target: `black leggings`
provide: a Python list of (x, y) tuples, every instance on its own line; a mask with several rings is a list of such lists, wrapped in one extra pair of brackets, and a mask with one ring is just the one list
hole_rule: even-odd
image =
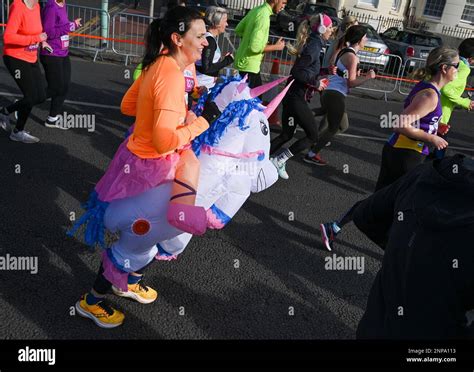
[(71, 80), (71, 65), (69, 56), (63, 57), (58, 57), (42, 55), (39, 57), (45, 71), (46, 79), (48, 83), (47, 92), (47, 97), (51, 97), (50, 116), (55, 117), (61, 113)]
[[(416, 151), (408, 149), (395, 148), (386, 143), (383, 148), (382, 157), (382, 163), (377, 183), (375, 188), (375, 192), (393, 183), (420, 164), (425, 160), (426, 156)], [(362, 201), (358, 201), (343, 215), (337, 223), (340, 228), (353, 220), (353, 215), (356, 209)]]
[(383, 148), (381, 167), (375, 190), (376, 191), (391, 184), (410, 171), (420, 164), (424, 162), (426, 156), (414, 150), (398, 148), (395, 148), (386, 143)]
[[(331, 141), (341, 127), (341, 124), (347, 128), (348, 124), (347, 119), (347, 115), (345, 115), (345, 96), (340, 92), (332, 90), (324, 90), (321, 96), (321, 109), (317, 110), (317, 114), (324, 114), (327, 121), (327, 127), (319, 135), (319, 140), (312, 146), (311, 150), (315, 153), (319, 153), (326, 144)], [(347, 124), (346, 125), (343, 121), (345, 116)]]
[(24, 129), (27, 120), (34, 106), (43, 102), (46, 100), (46, 95), (45, 86), (42, 73), (38, 62), (30, 63), (10, 56), (4, 55), (3, 58), (5, 65), (23, 94), (24, 98), (5, 108), (10, 113), (17, 111), (18, 113), (18, 119), (16, 125), (16, 130), (21, 131)]
[[(103, 274), (104, 272), (103, 265), (101, 262), (100, 266), (99, 271), (93, 286), (93, 290), (98, 294), (100, 295), (104, 295), (108, 293), (111, 289), (112, 285), (112, 283), (107, 280)], [(154, 258), (152, 261), (145, 266), (139, 270), (135, 271), (135, 273), (139, 274), (143, 274), (146, 268), (152, 264), (155, 260)]]
[(292, 144), (289, 149), (293, 155), (297, 154), (308, 148), (318, 140), (318, 123), (317, 123), (313, 113), (308, 104), (302, 96), (294, 95), (286, 96), (283, 102), (282, 123), (282, 133), (277, 137), (271, 141), (271, 145), (270, 154), (272, 154), (282, 147), (287, 142), (293, 138), (297, 124), (304, 130), (306, 136)]

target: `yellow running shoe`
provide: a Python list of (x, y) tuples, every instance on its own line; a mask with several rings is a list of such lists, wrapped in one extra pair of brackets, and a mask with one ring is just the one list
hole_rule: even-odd
[(155, 301), (158, 296), (157, 291), (148, 286), (144, 285), (142, 280), (135, 284), (128, 284), (128, 291), (125, 292), (113, 286), (112, 287), (113, 292), (117, 295), (123, 297), (127, 297), (132, 299), (140, 303), (145, 304), (151, 303)]
[(87, 304), (85, 297), (87, 295), (83, 295), (80, 301), (77, 302), (75, 306), (77, 311), (80, 315), (84, 317), (89, 318), (95, 322), (99, 327), (104, 328), (114, 328), (119, 326), (123, 323), (124, 319), (124, 314), (121, 312), (111, 307), (104, 301), (99, 302), (98, 304), (92, 305)]

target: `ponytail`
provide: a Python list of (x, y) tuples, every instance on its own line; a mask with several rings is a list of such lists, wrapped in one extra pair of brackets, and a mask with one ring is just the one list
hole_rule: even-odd
[(288, 52), (292, 55), (296, 56), (300, 55), (304, 47), (305, 46), (310, 33), (310, 21), (309, 19), (305, 19), (300, 25), (298, 28), (295, 46), (290, 43), (287, 43)]
[(142, 62), (142, 70), (146, 71), (150, 65), (154, 63), (160, 54), (162, 46), (162, 42), (160, 32), (160, 19), (154, 19), (147, 29), (145, 36), (145, 51), (144, 56)]

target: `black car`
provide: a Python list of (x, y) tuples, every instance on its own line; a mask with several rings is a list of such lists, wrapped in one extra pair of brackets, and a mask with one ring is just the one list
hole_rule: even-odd
[(432, 33), (413, 29), (399, 30), (396, 26), (388, 29), (380, 35), (393, 54), (400, 56), (404, 66), (409, 58), (410, 59), (409, 64), (405, 70), (405, 72), (409, 72), (416, 67), (416, 60), (412, 60), (413, 58), (418, 59), (426, 59), (431, 51), (433, 49), (442, 45), (443, 43), (441, 37)]
[(340, 24), (340, 20), (337, 16), (337, 11), (335, 8), (325, 4), (306, 3), (301, 11), (298, 6), (297, 10), (285, 9), (278, 14), (276, 19), (277, 27), (278, 29), (287, 33), (291, 37), (295, 37), (299, 26), (303, 20), (307, 19), (316, 14), (321, 13), (325, 14), (331, 18), (334, 26), (338, 26)]

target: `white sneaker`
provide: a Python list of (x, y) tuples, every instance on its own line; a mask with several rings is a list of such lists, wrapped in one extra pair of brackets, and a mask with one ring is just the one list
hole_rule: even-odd
[(59, 120), (53, 121), (51, 121), (47, 119), (44, 124), (46, 127), (50, 128), (54, 128), (63, 130), (67, 130), (70, 128), (68, 127), (63, 125), (59, 125)]
[(289, 176), (287, 172), (286, 171), (286, 162), (280, 163), (276, 158), (272, 158), (270, 159), (272, 163), (276, 168), (280, 177), (283, 179), (289, 179)]
[(11, 132), (10, 139), (14, 141), (17, 141), (25, 143), (35, 143), (40, 142), (38, 138), (33, 136), (27, 132), (23, 130), (15, 133), (14, 131)]
[(0, 113), (0, 127), (7, 132), (11, 132), (12, 128), (11, 127), (9, 116)]

